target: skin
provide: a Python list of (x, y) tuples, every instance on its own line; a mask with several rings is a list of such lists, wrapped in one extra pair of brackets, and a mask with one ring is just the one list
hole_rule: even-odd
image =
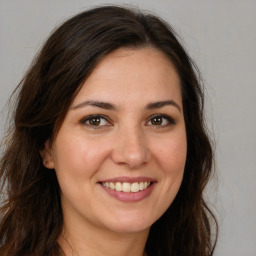
[[(51, 146), (48, 140), (41, 154), (45, 166), (50, 169), (55, 169), (60, 186), (64, 219), (64, 229), (59, 242), (67, 256), (72, 255), (97, 255), (127, 255), (143, 255), (145, 245), (151, 225), (163, 214), (173, 201), (179, 189), (182, 180), (186, 158), (187, 147), (185, 126), (182, 107), (182, 98), (179, 78), (172, 63), (162, 52), (150, 47), (136, 49), (121, 48), (104, 57), (84, 84), (72, 103), (60, 128)], [(150, 195), (142, 200), (135, 202), (123, 202), (109, 195), (98, 181), (124, 176), (129, 177), (149, 177), (155, 181), (153, 189)], [(115, 109), (109, 109), (84, 103), (89, 101), (106, 102), (113, 105)], [(92, 125), (93, 121), (87, 117), (93, 115), (104, 115), (96, 125)], [(147, 108), (148, 103), (170, 101), (162, 106)], [(154, 122), (153, 114), (166, 115), (174, 121), (170, 121), (165, 117), (159, 116), (158, 122)]]

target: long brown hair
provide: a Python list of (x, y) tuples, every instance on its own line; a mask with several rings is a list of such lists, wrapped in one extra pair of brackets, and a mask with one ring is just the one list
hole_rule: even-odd
[(35, 59), (26, 75), (16, 89), (15, 107), (13, 122), (6, 138), (0, 165), (0, 174), (2, 185), (2, 194), (4, 198), (1, 209), (0, 228), (0, 255), (16, 256), (29, 255), (60, 255), (60, 249), (57, 242), (63, 227), (63, 219), (60, 198), (60, 190), (55, 172), (47, 169), (43, 166), (39, 153), (47, 139), (53, 139), (62, 123), (68, 108), (84, 82), (91, 73), (99, 61), (110, 52), (121, 47), (141, 47), (150, 46), (160, 50), (169, 57), (176, 69), (181, 81), (183, 105), (188, 147), (184, 178), (177, 196), (167, 211), (151, 228), (146, 246), (146, 250), (149, 256), (165, 255), (208, 256), (213, 254), (217, 235), (212, 232), (212, 220), (217, 228), (217, 221), (204, 200), (203, 192), (212, 172), (213, 153), (204, 122), (204, 95), (203, 90), (196, 67), (178, 40), (177, 36), (172, 28), (158, 17), (135, 10), (113, 6), (106, 6), (92, 9), (79, 14), (67, 21), (52, 33)]

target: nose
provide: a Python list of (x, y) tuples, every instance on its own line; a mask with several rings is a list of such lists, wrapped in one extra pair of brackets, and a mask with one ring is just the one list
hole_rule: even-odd
[(131, 169), (135, 169), (149, 162), (151, 157), (151, 153), (147, 145), (145, 136), (141, 130), (142, 129), (138, 128), (124, 129), (123, 131), (119, 131), (115, 139), (112, 152), (112, 159), (116, 164), (123, 165), (127, 165)]

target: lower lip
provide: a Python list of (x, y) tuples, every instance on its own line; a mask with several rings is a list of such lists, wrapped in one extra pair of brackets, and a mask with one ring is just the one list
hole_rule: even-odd
[(155, 183), (152, 183), (150, 186), (145, 189), (141, 191), (135, 192), (123, 192), (114, 190), (101, 185), (104, 190), (111, 196), (123, 202), (137, 202), (142, 200), (148, 197), (151, 193), (154, 187)]

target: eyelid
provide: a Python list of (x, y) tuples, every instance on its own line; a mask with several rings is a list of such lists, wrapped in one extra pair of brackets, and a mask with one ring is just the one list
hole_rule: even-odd
[[(95, 128), (98, 127), (96, 128), (101, 128), (103, 127), (112, 125), (110, 120), (107, 116), (100, 114), (92, 114), (90, 115), (89, 115), (85, 117), (80, 120), (80, 123), (89, 127)], [(105, 121), (109, 124), (105, 125), (101, 125), (97, 126), (91, 125), (86, 124), (86, 122), (89, 120), (94, 118), (101, 118), (105, 120), (107, 120)]]
[(155, 125), (151, 124), (150, 126), (154, 126), (159, 128), (163, 127), (172, 126), (170, 125), (175, 125), (176, 123), (175, 119), (172, 117), (168, 115), (164, 114), (154, 114), (150, 116), (147, 121), (146, 124), (154, 118), (159, 117), (166, 119), (168, 122), (168, 124), (166, 125)]
[[(104, 115), (100, 114), (91, 114), (81, 119), (80, 122), (81, 124), (86, 126), (90, 128), (97, 129), (103, 128), (108, 126), (112, 126), (113, 124), (110, 118)], [(174, 118), (168, 115), (159, 113), (158, 114), (154, 114), (149, 117), (146, 122), (146, 126), (153, 126), (156, 128), (162, 128), (174, 125), (176, 124), (176, 122)], [(108, 124), (100, 125), (94, 125), (86, 124), (87, 121), (94, 118), (100, 118), (104, 119), (107, 123)], [(159, 124), (161, 125), (148, 124), (153, 118), (157, 118), (159, 117), (167, 120), (168, 124), (163, 124), (165, 125)]]

